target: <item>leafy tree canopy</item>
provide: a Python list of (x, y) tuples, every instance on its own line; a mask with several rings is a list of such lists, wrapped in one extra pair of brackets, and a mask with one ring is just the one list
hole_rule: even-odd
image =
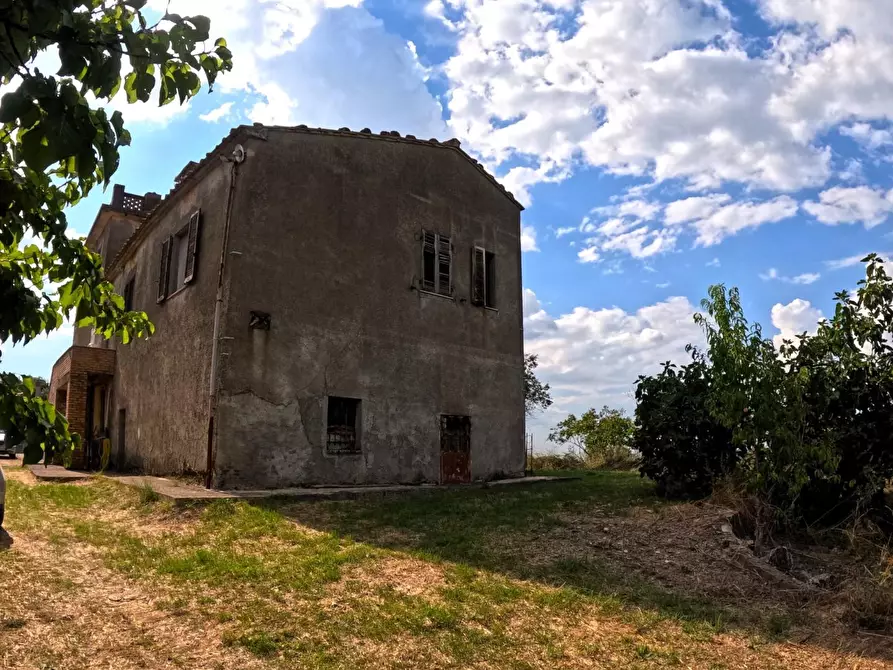
[[(86, 196), (96, 185), (107, 186), (119, 163), (119, 149), (131, 142), (120, 111), (109, 112), (98, 104), (122, 93), (128, 102), (147, 101), (154, 95), (159, 105), (185, 101), (200, 91), (203, 79), (211, 87), (219, 73), (232, 69), (231, 54), (223, 38), (209, 44), (210, 22), (207, 17), (166, 14), (151, 24), (142, 10), (148, 0), (0, 0), (0, 80), (4, 94), (0, 100), (0, 345), (28, 342), (61, 326), (66, 319), (73, 319), (77, 326), (90, 326), (106, 338), (117, 336), (124, 342), (151, 334), (153, 329), (144, 312), (126, 312), (123, 301), (103, 275), (101, 257), (88, 251), (81, 240), (69, 238), (64, 210)], [(67, 450), (73, 442), (65, 419), (36, 394), (33, 380), (0, 372), (0, 427), (11, 441), (26, 439), (25, 461), (34, 462)], [(50, 60), (53, 53), (61, 65), (55, 73), (46, 72), (41, 55)], [(33, 237), (37, 243), (24, 244)]]
[(558, 444), (568, 445), (578, 454), (591, 463), (602, 465), (628, 461), (636, 430), (633, 420), (622, 411), (605, 406), (600, 410), (591, 409), (582, 414), (579, 418), (572, 414), (558, 424), (549, 435), (549, 440)]
[(546, 409), (553, 404), (549, 384), (542, 384), (535, 375), (534, 371), (538, 364), (536, 355), (527, 354), (524, 360), (524, 379), (525, 411), (528, 416)]

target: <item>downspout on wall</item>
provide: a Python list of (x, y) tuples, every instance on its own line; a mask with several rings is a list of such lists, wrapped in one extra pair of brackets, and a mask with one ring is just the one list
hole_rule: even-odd
[(211, 367), (209, 385), (208, 432), (205, 487), (212, 488), (214, 476), (216, 436), (215, 431), (215, 419), (218, 396), (218, 383), (219, 347), (221, 338), (220, 329), (224, 295), (224, 277), (228, 252), (228, 245), (233, 203), (239, 165), (246, 159), (246, 153), (242, 145), (237, 145), (230, 157), (221, 156), (221, 160), (231, 164), (230, 182), (225, 213), (223, 237), (219, 264), (212, 337)]

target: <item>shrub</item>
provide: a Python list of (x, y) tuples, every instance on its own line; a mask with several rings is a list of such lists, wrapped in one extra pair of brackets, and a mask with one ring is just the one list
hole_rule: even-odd
[(732, 442), (731, 431), (713, 419), (708, 408), (710, 393), (710, 366), (695, 351), (694, 360), (681, 368), (667, 362), (659, 375), (639, 378), (636, 391), (636, 432), (633, 446), (641, 455), (640, 473), (656, 482), (659, 494), (671, 498), (697, 498), (709, 495), (716, 479), (730, 472), (737, 463), (738, 453)]
[(571, 453), (564, 454), (535, 454), (528, 459), (528, 469), (537, 471), (548, 470), (580, 470), (586, 467), (584, 460), (575, 454)]
[(635, 447), (642, 453), (641, 473), (654, 479), (664, 495), (689, 497), (709, 494), (718, 477), (733, 472), (766, 505), (788, 520), (830, 524), (860, 510), (891, 512), (883, 504), (884, 485), (893, 477), (893, 280), (886, 274), (883, 262), (874, 253), (866, 258), (866, 274), (853, 298), (845, 291), (837, 294), (834, 317), (819, 324), (815, 335), (802, 334), (778, 347), (744, 317), (738, 290), (713, 285), (696, 318), (706, 332), (707, 348), (704, 354), (694, 351), (693, 362), (679, 369), (668, 364), (660, 374), (638, 379)]

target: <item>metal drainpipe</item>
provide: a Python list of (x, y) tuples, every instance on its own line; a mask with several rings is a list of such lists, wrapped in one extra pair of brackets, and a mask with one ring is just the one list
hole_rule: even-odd
[(209, 412), (206, 475), (205, 486), (210, 489), (213, 483), (213, 473), (215, 462), (215, 418), (217, 406), (219, 349), (220, 335), (220, 327), (223, 299), (224, 277), (231, 220), (231, 215), (239, 164), (244, 161), (246, 155), (240, 144), (234, 151), (231, 157), (221, 157), (225, 161), (231, 163), (231, 176), (225, 214), (223, 237), (219, 265), (213, 328), (210, 378), (209, 387)]

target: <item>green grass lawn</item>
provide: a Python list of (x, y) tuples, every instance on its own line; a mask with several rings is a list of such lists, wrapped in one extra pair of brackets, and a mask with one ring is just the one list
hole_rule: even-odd
[[(218, 502), (197, 509), (176, 509), (109, 481), (98, 480), (85, 485), (35, 485), (11, 480), (7, 504), (10, 533), (21, 538), (22, 548), (0, 553), (0, 582), (36, 556), (56, 567), (50, 577), (62, 584), (80, 554), (102, 566), (109, 576), (146, 594), (165, 621), (178, 619), (215, 629), (205, 642), (219, 654), (240, 653), (259, 667), (343, 668), (491, 667), (498, 668), (605, 667), (638, 668), (667, 667), (770, 667), (831, 667), (779, 656), (777, 618), (747, 615), (720, 603), (668, 589), (584, 546), (574, 555), (544, 551), (541, 536), (582, 515), (616, 519), (641, 508), (660, 514), (669, 508), (655, 497), (652, 486), (633, 473), (585, 472), (576, 481), (504, 490), (446, 490), (355, 501), (300, 503), (278, 498), (260, 503)], [(28, 628), (28, 612), (15, 611), (15, 599), (8, 595), (9, 618)], [(165, 663), (189, 667), (189, 661), (173, 659)], [(0, 624), (0, 666), (4, 634)]]

